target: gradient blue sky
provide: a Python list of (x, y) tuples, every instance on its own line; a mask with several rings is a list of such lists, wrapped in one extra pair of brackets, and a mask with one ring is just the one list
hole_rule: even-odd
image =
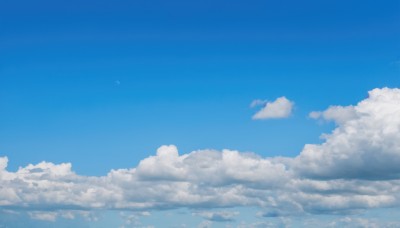
[[(110, 169), (135, 167), (142, 159), (154, 154), (158, 147), (165, 144), (175, 144), (183, 154), (198, 149), (230, 149), (255, 152), (262, 156), (296, 156), (306, 143), (319, 143), (321, 133), (329, 133), (334, 125), (317, 123), (307, 117), (310, 111), (326, 109), (330, 105), (351, 105), (367, 97), (367, 91), (381, 87), (400, 87), (400, 1), (379, 1), (183, 1), (41, 1), (3, 0), (0, 4), (0, 156), (9, 156), (9, 170), (15, 171), (19, 166), (46, 161), (57, 163), (72, 162), (74, 171), (83, 175), (105, 175)], [(283, 95), (296, 103), (293, 113), (288, 119), (255, 121), (250, 118), (258, 109), (248, 107), (253, 99), (273, 100)]]

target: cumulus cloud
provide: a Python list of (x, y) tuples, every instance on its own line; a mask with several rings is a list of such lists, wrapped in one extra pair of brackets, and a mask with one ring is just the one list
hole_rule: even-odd
[[(253, 153), (245, 153), (233, 150), (199, 150), (180, 155), (175, 145), (168, 145), (160, 147), (155, 155), (143, 159), (136, 168), (111, 170), (106, 176), (82, 176), (75, 173), (70, 163), (56, 164), (45, 162), (20, 168), (14, 173), (7, 170), (8, 159), (4, 157), (0, 158), (0, 207), (4, 210), (24, 210), (30, 212), (31, 218), (53, 220), (64, 215), (60, 211), (88, 211), (99, 209), (142, 211), (173, 208), (210, 209), (243, 206), (259, 207), (263, 212), (259, 215), (266, 217), (284, 217), (307, 214), (353, 214), (367, 209), (400, 206), (400, 90), (384, 88), (370, 91), (369, 97), (353, 106), (335, 106), (321, 112), (319, 117), (335, 121), (337, 126), (332, 133), (324, 136), (325, 140), (322, 144), (307, 144), (297, 157), (286, 157), (265, 158)], [(233, 219), (233, 215), (215, 211), (197, 213), (208, 221)]]
[(289, 117), (292, 111), (294, 103), (286, 98), (287, 97), (280, 97), (275, 100), (275, 101), (271, 102), (267, 102), (260, 100), (256, 100), (251, 103), (251, 107), (257, 106), (262, 104), (265, 106), (255, 114), (251, 117), (255, 120), (260, 119), (270, 119), (285, 118)]
[(400, 89), (383, 89), (375, 89), (369, 92), (369, 97), (359, 103), (355, 106), (337, 107), (339, 106), (331, 107), (322, 113), (323, 118), (335, 120), (339, 126), (329, 135), (325, 135), (325, 143), (318, 145), (306, 145), (301, 153), (296, 159), (296, 169), (304, 175), (321, 178), (346, 178), (369, 179), (399, 179), (400, 173)]

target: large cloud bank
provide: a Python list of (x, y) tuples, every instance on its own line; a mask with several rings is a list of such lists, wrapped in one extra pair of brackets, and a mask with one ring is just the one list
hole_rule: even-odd
[(172, 145), (160, 147), (155, 155), (144, 159), (135, 168), (111, 170), (105, 177), (81, 176), (73, 172), (69, 163), (57, 164), (45, 162), (24, 167), (15, 172), (7, 171), (7, 157), (0, 158), (0, 208), (11, 210), (21, 209), (30, 211), (61, 210), (115, 209), (144, 210), (177, 208), (181, 207), (206, 209), (211, 208), (243, 206), (255, 206), (264, 211), (263, 216), (270, 217), (320, 213), (347, 213), (370, 208), (399, 207), (400, 203), (400, 89), (383, 88), (370, 91), (369, 97), (354, 106), (332, 106), (325, 111), (312, 113), (313, 118), (322, 118), (335, 121), (337, 126), (331, 134), (325, 135), (325, 142), (319, 145), (306, 145), (299, 155), (293, 158), (285, 157), (264, 158), (252, 153), (243, 153), (231, 150), (200, 150), (180, 155), (176, 147)]

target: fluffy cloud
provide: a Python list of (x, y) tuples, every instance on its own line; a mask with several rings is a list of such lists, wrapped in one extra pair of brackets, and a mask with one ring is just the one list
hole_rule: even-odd
[(375, 89), (369, 92), (369, 98), (362, 101), (355, 106), (339, 107), (332, 107), (322, 113), (324, 118), (335, 120), (339, 126), (329, 135), (325, 135), (326, 142), (320, 145), (306, 145), (301, 153), (296, 159), (296, 169), (301, 173), (310, 177), (323, 178), (346, 178), (369, 179), (399, 179), (400, 173), (400, 89)]
[(265, 106), (255, 114), (254, 114), (252, 118), (256, 120), (259, 119), (268, 119), (285, 118), (289, 117), (292, 111), (294, 103), (286, 98), (287, 97), (280, 97), (275, 100), (275, 101), (271, 102), (267, 102), (259, 100), (256, 100), (252, 102), (251, 106), (256, 106), (261, 104), (265, 104)]
[[(54, 220), (59, 217), (72, 215), (60, 212), (85, 211), (97, 209), (130, 210), (136, 211), (177, 208), (206, 209), (246, 206), (258, 207), (263, 211), (260, 215), (266, 217), (281, 217), (306, 214), (342, 214), (358, 212), (369, 208), (400, 207), (400, 90), (384, 88), (370, 91), (368, 98), (353, 106), (335, 106), (319, 113), (319, 117), (335, 121), (338, 125), (331, 134), (325, 136), (325, 142), (318, 145), (306, 145), (299, 155), (293, 158), (286, 157), (264, 158), (252, 153), (243, 153), (232, 150), (200, 150), (181, 155), (174, 145), (160, 147), (155, 155), (144, 159), (135, 168), (111, 170), (106, 176), (81, 176), (72, 171), (72, 166), (68, 163), (56, 164), (45, 162), (21, 168), (15, 172), (7, 171), (8, 158), (4, 157), (0, 158), (0, 208), (7, 210), (24, 210), (30, 212), (30, 216), (37, 219)], [(207, 220), (232, 219), (232, 214), (209, 212), (197, 213)]]

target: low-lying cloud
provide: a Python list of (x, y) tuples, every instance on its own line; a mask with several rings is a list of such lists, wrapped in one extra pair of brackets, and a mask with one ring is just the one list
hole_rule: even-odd
[[(323, 118), (334, 121), (338, 124), (331, 134), (324, 135), (325, 141), (321, 144), (307, 144), (297, 157), (279, 157), (265, 158), (253, 153), (244, 153), (233, 150), (199, 150), (180, 155), (174, 145), (161, 146), (155, 155), (144, 159), (135, 168), (111, 170), (106, 176), (82, 176), (75, 173), (70, 163), (55, 164), (47, 162), (26, 166), (14, 172), (7, 171), (8, 157), (0, 157), (0, 208), (8, 210), (22, 210), (31, 211), (31, 217), (51, 221), (62, 215), (61, 211), (69, 212), (102, 209), (146, 211), (151, 210), (180, 208), (184, 207), (199, 210), (244, 206), (259, 207), (264, 217), (287, 216), (309, 214), (344, 214), (372, 208), (393, 207), (400, 207), (400, 89), (383, 88), (370, 91), (369, 97), (353, 106), (334, 106), (313, 116), (317, 118)], [(213, 213), (199, 211), (198, 215), (209, 220), (233, 220), (235, 215), (223, 212)], [(49, 215), (36, 212), (49, 210), (58, 212)]]

